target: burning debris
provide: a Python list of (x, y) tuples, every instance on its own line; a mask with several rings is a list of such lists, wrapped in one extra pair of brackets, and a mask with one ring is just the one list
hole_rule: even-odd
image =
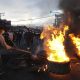
[(64, 62), (69, 62), (70, 59), (68, 58), (65, 52), (64, 46), (65, 32), (68, 26), (65, 26), (64, 30), (60, 31), (62, 30), (58, 28), (54, 28), (53, 26), (48, 26), (47, 28), (46, 26), (41, 35), (41, 39), (44, 39), (44, 45), (43, 43), (44, 49), (45, 50), (48, 57), (46, 58), (50, 61), (57, 62), (61, 63)]
[(49, 61), (48, 66), (48, 71), (56, 74), (66, 74), (70, 72), (71, 71), (70, 62), (58, 63), (60, 62)]
[(75, 46), (76, 52), (79, 57), (80, 57), (80, 36), (79, 35), (75, 36), (74, 34), (69, 34), (70, 37), (72, 41)]
[(65, 51), (64, 43), (66, 31), (68, 30), (68, 26), (65, 25), (63, 29), (60, 28), (56, 28), (52, 26), (49, 26), (45, 27), (42, 33), (40, 38), (44, 40), (43, 47), (44, 45), (44, 50), (46, 51), (48, 63), (48, 70), (51, 72), (60, 74), (64, 74), (70, 72), (70, 60)]

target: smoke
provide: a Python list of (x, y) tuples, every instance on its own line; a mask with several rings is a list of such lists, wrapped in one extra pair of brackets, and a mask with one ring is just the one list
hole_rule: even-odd
[(74, 10), (72, 11), (79, 10), (80, 10), (80, 0), (60, 0), (60, 5), (59, 3), (60, 8), (64, 9), (65, 10), (71, 11)]
[[(60, 2), (59, 7), (64, 10), (64, 14), (67, 14), (64, 16), (66, 19), (66, 20), (70, 27), (70, 31), (69, 29), (70, 33), (74, 33), (75, 35), (80, 33), (80, 26), (79, 28), (80, 24), (80, 0), (60, 0)], [(68, 13), (69, 13), (69, 14), (68, 15)], [(69, 21), (70, 20), (72, 21)]]

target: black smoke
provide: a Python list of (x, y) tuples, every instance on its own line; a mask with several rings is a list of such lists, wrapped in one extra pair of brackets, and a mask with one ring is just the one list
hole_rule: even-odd
[(80, 0), (60, 0), (60, 2), (59, 7), (63, 9), (64, 10), (73, 11), (80, 10)]
[(67, 14), (63, 17), (66, 17), (66, 20), (68, 18), (67, 13), (69, 13), (72, 20), (72, 21), (73, 22), (69, 23), (70, 29), (70, 33), (74, 33), (75, 35), (80, 34), (80, 0), (60, 0), (60, 2), (59, 7), (64, 11), (64, 15), (65, 13)]

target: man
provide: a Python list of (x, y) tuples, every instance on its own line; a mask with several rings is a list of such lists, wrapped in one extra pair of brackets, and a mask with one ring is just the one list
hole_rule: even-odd
[(7, 44), (4, 37), (3, 38), (4, 29), (2, 28), (0, 28), (0, 46), (2, 46), (6, 49), (11, 49), (12, 47)]
[(2, 61), (2, 57), (1, 56), (5, 54), (7, 54), (7, 50), (9, 50), (13, 48), (7, 44), (3, 35), (3, 34), (5, 31), (4, 27), (1, 25), (0, 28), (0, 75), (3, 74), (2, 67), (3, 69), (2, 63), (3, 65)]
[(10, 34), (9, 34), (8, 30), (4, 32), (3, 37), (4, 35), (5, 41), (6, 43), (11, 46), (15, 46), (15, 43), (14, 45), (12, 38), (14, 37)]

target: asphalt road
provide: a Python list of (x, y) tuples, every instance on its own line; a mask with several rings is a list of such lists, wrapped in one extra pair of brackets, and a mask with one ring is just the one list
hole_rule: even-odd
[(4, 75), (0, 76), (0, 80), (80, 80), (80, 61), (72, 61), (71, 64), (71, 72), (67, 74), (62, 75), (51, 73), (52, 72), (46, 73), (39, 73), (31, 72), (27, 69), (29, 68), (25, 68), (17, 69), (7, 70), (7, 71)]

